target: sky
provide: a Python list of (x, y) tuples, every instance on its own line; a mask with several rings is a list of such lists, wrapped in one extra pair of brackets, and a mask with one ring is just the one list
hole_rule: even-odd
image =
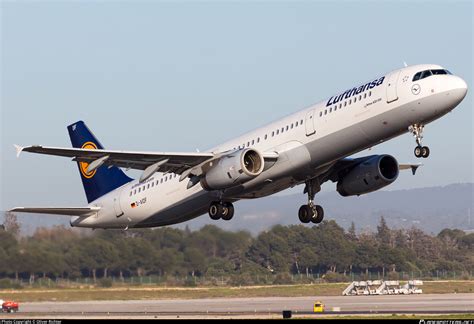
[[(70, 147), (66, 126), (78, 120), (84, 120), (106, 148), (124, 150), (169, 151), (202, 151), (224, 141), (306, 107), (407, 64), (433, 63), (440, 64), (465, 80), (470, 89), (466, 98), (453, 112), (425, 127), (424, 144), (430, 146), (431, 154), (415, 177), (405, 171), (388, 190), (447, 185), (452, 183), (473, 182), (473, 4), (469, 1), (434, 2), (430, 1), (277, 1), (192, 2), (130, 1), (1, 1), (0, 174), (0, 210), (21, 206), (79, 206), (87, 204), (76, 165), (66, 158), (24, 154), (17, 160), (13, 144)], [(401, 162), (419, 162), (413, 155), (415, 139), (408, 133), (360, 154), (390, 153)], [(332, 191), (333, 184), (322, 187)]]

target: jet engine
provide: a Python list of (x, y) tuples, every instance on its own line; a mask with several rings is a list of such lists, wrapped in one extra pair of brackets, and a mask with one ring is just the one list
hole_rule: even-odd
[(202, 186), (205, 190), (217, 190), (229, 188), (246, 182), (256, 177), (261, 174), (264, 168), (264, 158), (256, 149), (248, 149), (236, 151), (224, 156), (212, 164), (201, 179), (200, 182)]
[(399, 165), (397, 160), (393, 157), (389, 155), (377, 155), (372, 157), (371, 157), (356, 166), (340, 178), (337, 184), (337, 190), (341, 196), (345, 196), (360, 195), (375, 191), (392, 183), (397, 179), (399, 172)]

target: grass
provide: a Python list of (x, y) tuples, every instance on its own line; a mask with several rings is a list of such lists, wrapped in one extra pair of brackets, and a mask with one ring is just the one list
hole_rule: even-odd
[[(160, 299), (187, 299), (216, 298), (284, 297), (323, 296), (339, 296), (347, 285), (346, 283), (324, 283), (320, 284), (244, 287), (208, 287), (186, 288), (168, 288), (153, 286), (144, 286), (101, 288), (87, 287), (82, 288), (42, 289), (38, 288), (15, 290), (0, 290), (0, 297), (5, 300), (11, 299), (23, 302), (46, 301), (76, 301), (99, 300), (137, 300)], [(474, 281), (444, 281), (442, 282), (424, 282), (423, 293), (427, 294), (458, 293), (474, 293)]]

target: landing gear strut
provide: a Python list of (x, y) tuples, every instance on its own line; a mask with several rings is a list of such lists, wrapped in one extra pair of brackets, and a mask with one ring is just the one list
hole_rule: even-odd
[(306, 180), (306, 186), (305, 190), (308, 195), (308, 205), (302, 205), (299, 210), (298, 215), (301, 222), (306, 224), (310, 222), (317, 224), (321, 223), (324, 217), (324, 209), (319, 205), (314, 205), (314, 199), (316, 192), (320, 190), (320, 186), (318, 181), (314, 180)]
[(232, 219), (234, 214), (234, 207), (232, 203), (228, 202), (221, 202), (215, 201), (210, 204), (208, 213), (209, 213), (210, 218), (213, 220), (218, 220), (222, 218), (223, 220), (227, 221)]
[(414, 124), (409, 127), (409, 130), (415, 138), (416, 140), (417, 145), (414, 150), (414, 153), (417, 158), (426, 158), (429, 156), (430, 152), (429, 147), (425, 146), (422, 146), (423, 133), (424, 125), (418, 124)]

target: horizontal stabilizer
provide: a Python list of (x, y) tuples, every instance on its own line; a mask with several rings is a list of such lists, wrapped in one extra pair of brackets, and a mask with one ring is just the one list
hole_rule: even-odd
[(10, 210), (10, 212), (32, 213), (43, 214), (60, 215), (69, 216), (78, 216), (82, 217), (94, 215), (96, 213), (100, 210), (100, 207), (17, 207)]

